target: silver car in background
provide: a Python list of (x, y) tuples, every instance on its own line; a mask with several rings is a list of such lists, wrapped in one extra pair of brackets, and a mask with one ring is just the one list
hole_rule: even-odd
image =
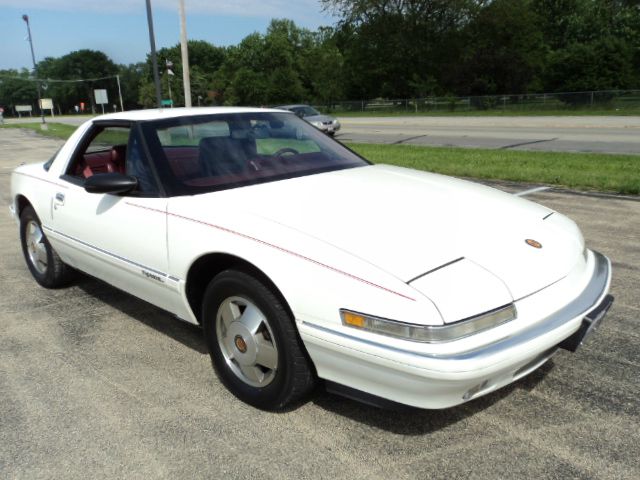
[(290, 111), (311, 124), (318, 129), (331, 136), (333, 136), (341, 127), (339, 121), (335, 118), (331, 116), (322, 114), (312, 107), (308, 105), (299, 104), (297, 105), (290, 105), (278, 106), (274, 108)]

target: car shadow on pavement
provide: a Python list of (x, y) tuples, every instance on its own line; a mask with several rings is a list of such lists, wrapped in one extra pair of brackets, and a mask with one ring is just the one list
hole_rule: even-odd
[(336, 414), (381, 430), (403, 435), (424, 435), (432, 433), (455, 424), (483, 411), (509, 396), (516, 390), (521, 389), (531, 391), (541, 382), (554, 367), (553, 359), (551, 359), (538, 369), (520, 380), (489, 394), (456, 407), (440, 410), (426, 410), (410, 407), (404, 407), (398, 410), (387, 410), (367, 405), (336, 395), (327, 393), (323, 389), (319, 389), (312, 399), (313, 403), (322, 408)]
[(203, 354), (208, 354), (208, 350), (200, 327), (178, 319), (173, 315), (138, 298), (97, 279), (80, 273), (73, 284), (88, 295), (116, 309), (124, 314), (169, 337), (197, 352)]

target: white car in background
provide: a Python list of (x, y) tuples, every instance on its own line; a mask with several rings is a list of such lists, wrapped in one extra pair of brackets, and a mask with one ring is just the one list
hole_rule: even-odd
[(331, 136), (333, 136), (340, 130), (341, 126), (340, 122), (334, 117), (320, 113), (314, 108), (308, 105), (299, 104), (295, 105), (288, 105), (275, 107), (275, 108), (290, 111), (314, 126), (321, 131)]
[(70, 268), (81, 270), (202, 327), (218, 377), (238, 398), (262, 409), (279, 409), (302, 398), (320, 380), (337, 393), (378, 405), (393, 402), (424, 408), (448, 408), (505, 386), (538, 368), (560, 348), (575, 350), (604, 316), (613, 299), (608, 293), (612, 271), (608, 258), (587, 248), (576, 224), (556, 211), (488, 187), (439, 175), (386, 165), (373, 165), (293, 115), (278, 110), (239, 108), (203, 108), (136, 111), (99, 116), (80, 126), (54, 158), (45, 163), (20, 166), (11, 179), (12, 211), (18, 221), (25, 262), (38, 284), (57, 288), (68, 282)]

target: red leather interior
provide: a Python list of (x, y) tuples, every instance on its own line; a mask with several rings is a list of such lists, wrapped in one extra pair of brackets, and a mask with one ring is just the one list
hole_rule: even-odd
[(126, 173), (126, 145), (115, 145), (109, 150), (87, 153), (84, 154), (82, 160), (76, 168), (76, 175), (86, 178), (99, 173)]
[(192, 178), (201, 175), (201, 170), (199, 160), (199, 151), (198, 147), (165, 147), (164, 152), (168, 160), (171, 170), (176, 177), (181, 180)]
[(125, 174), (126, 170), (126, 145), (114, 145), (111, 150), (111, 165), (107, 165), (107, 168), (112, 168), (114, 172)]
[(109, 171), (108, 164), (110, 164), (111, 151), (101, 151), (99, 152), (84, 153), (82, 161), (78, 162), (78, 166), (76, 169), (76, 174), (88, 178), (94, 174), (103, 173), (108, 173)]

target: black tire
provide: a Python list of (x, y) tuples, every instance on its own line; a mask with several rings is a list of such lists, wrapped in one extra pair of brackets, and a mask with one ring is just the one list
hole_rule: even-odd
[[(205, 336), (215, 371), (228, 390), (241, 400), (260, 409), (269, 410), (279, 410), (301, 400), (315, 385), (315, 377), (312, 365), (308, 358), (297, 332), (294, 321), (284, 303), (268, 286), (251, 274), (238, 270), (226, 270), (216, 276), (210, 283), (205, 292), (202, 311), (203, 315), (202, 322)], [(244, 302), (252, 307), (256, 307), (264, 320), (260, 327), (263, 331), (245, 340), (246, 336), (237, 335), (230, 349), (221, 338), (223, 329), (227, 335), (234, 327), (223, 326), (221, 309), (230, 302)], [(247, 347), (251, 353), (252, 343), (259, 335), (263, 335), (262, 340), (254, 342), (258, 349), (265, 338), (274, 345), (277, 358), (277, 367), (271, 370), (258, 365), (252, 367), (265, 371), (263, 379), (271, 378), (267, 385), (249, 385), (243, 373), (239, 371), (242, 367), (236, 360), (225, 357), (232, 349), (235, 356), (247, 355)], [(238, 337), (240, 337), (240, 347), (244, 346), (244, 351), (238, 347)], [(236, 326), (242, 322), (238, 319), (233, 322)]]
[[(42, 286), (46, 288), (58, 288), (67, 285), (72, 277), (71, 268), (62, 262), (62, 261), (50, 244), (43, 231), (41, 223), (37, 215), (31, 206), (26, 206), (21, 213), (20, 218), (20, 235), (23, 254), (28, 267), (35, 280)], [(34, 249), (36, 245), (44, 251), (46, 255), (46, 266), (43, 262), (38, 264), (30, 257), (30, 246)], [(41, 240), (36, 243), (30, 241), (27, 229), (33, 228), (36, 224), (41, 234)]]

